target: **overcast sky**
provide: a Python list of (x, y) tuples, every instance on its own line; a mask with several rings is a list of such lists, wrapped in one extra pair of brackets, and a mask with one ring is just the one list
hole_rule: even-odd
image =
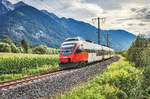
[(91, 19), (99, 16), (100, 17), (105, 17), (105, 23), (100, 23), (102, 24), (101, 28), (109, 30), (110, 29), (123, 29), (135, 34), (137, 34), (141, 33), (146, 34), (150, 33), (150, 0), (8, 0), (11, 1), (13, 3), (15, 3), (19, 1), (23, 1), (26, 3), (39, 9), (44, 9), (55, 14), (60, 17), (74, 18), (75, 19), (87, 22), (93, 24)]

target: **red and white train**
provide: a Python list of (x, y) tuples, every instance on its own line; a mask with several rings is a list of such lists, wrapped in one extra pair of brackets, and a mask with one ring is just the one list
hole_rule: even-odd
[(98, 61), (104, 60), (110, 58), (114, 56), (114, 50), (111, 48), (104, 46), (96, 44), (90, 41), (85, 40), (80, 37), (74, 37), (70, 38), (67, 38), (61, 45), (59, 53), (59, 66), (63, 68), (72, 68), (81, 66), (85, 66), (85, 64), (86, 64)]

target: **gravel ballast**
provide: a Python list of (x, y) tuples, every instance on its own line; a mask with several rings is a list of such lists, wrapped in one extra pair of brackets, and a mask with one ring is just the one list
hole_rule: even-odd
[(26, 84), (18, 85), (17, 86), (6, 89), (1, 89), (0, 92), (0, 99), (35, 99), (43, 97), (52, 96), (53, 96), (64, 91), (66, 91), (71, 87), (76, 85), (83, 81), (89, 80), (88, 79), (89, 77), (101, 72), (104, 69), (113, 62), (118, 61), (119, 58), (117, 57), (113, 57), (113, 58), (106, 60), (103, 62), (98, 63), (90, 65), (86, 67), (81, 68), (60, 74), (55, 75), (50, 77), (38, 80)]

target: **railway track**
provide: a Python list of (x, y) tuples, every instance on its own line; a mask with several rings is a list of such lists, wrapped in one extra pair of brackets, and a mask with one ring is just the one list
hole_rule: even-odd
[[(37, 75), (33, 76), (30, 76), (26, 77), (13, 80), (8, 81), (0, 82), (0, 90), (3, 89), (5, 89), (19, 85), (25, 84), (26, 83), (33, 82), (33, 81), (42, 79), (55, 75), (60, 74), (65, 72), (69, 72), (69, 71), (81, 68), (83, 67), (78, 67), (78, 68), (63, 70), (59, 70), (47, 73)], [(95, 63), (89, 64), (87, 64), (87, 66), (97, 63), (96, 61)]]
[[(34, 82), (33, 81), (42, 79), (52, 76), (66, 72), (68, 72), (76, 69), (83, 68), (85, 67), (78, 67), (78, 68), (69, 69), (65, 70), (59, 70), (47, 73), (37, 75), (33, 76), (30, 76), (18, 79), (8, 81), (2, 82), (0, 82), (0, 90), (3, 89), (5, 89), (19, 85), (25, 84), (30, 82)], [(91, 63), (86, 65), (85, 68), (87, 66), (93, 65), (94, 64), (103, 62), (104, 61), (99, 61), (97, 62)]]
[(78, 85), (80, 81), (81, 82), (87, 81), (88, 79), (98, 73), (99, 74), (103, 72), (107, 67), (109, 65), (114, 62), (118, 61), (119, 58), (118, 57), (114, 57), (114, 58), (103, 61), (93, 64), (86, 65), (86, 67), (76, 68), (75, 69), (61, 70), (49, 73), (42, 74), (34, 76), (27, 77), (19, 79), (4, 82), (0, 82), (0, 99), (35, 99), (45, 97), (54, 96), (62, 93), (63, 92), (67, 91), (74, 86)]
[(19, 85), (25, 84), (26, 83), (33, 82), (33, 81), (42, 79), (52, 76), (66, 72), (68, 72), (74, 69), (69, 69), (67, 70), (58, 70), (53, 72), (42, 74), (37, 75), (33, 76), (30, 76), (18, 79), (8, 81), (2, 82), (0, 82), (0, 90), (3, 89), (5, 89)]

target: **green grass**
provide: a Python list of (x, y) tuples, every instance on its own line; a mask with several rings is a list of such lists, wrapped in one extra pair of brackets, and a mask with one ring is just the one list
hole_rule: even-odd
[(139, 93), (139, 91), (141, 84), (140, 82), (142, 78), (141, 73), (141, 71), (140, 71), (131, 65), (122, 57), (119, 62), (114, 63), (112, 64), (106, 69), (104, 73), (98, 76), (92, 80), (86, 85), (85, 85), (80, 88), (74, 90), (70, 92), (60, 96), (59, 98), (62, 99), (134, 99), (134, 98), (138, 99), (140, 91)]
[(60, 69), (59, 68), (58, 63), (58, 59), (59, 59), (58, 55), (46, 55), (30, 54), (21, 54), (5, 53), (0, 53), (0, 81), (12, 80), (13, 79), (24, 77), (31, 75), (35, 75), (38, 74), (52, 71)]

